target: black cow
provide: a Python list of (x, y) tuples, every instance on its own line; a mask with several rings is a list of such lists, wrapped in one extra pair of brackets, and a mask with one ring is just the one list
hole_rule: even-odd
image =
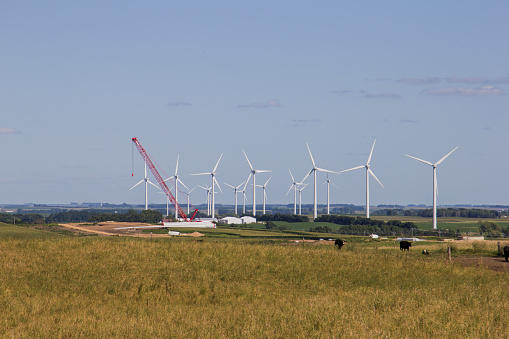
[(335, 241), (335, 245), (338, 246), (338, 249), (341, 249), (344, 244), (344, 241), (340, 239), (336, 239)]
[(407, 241), (401, 241), (400, 244), (400, 250), (405, 250), (409, 251), (409, 249), (411, 246), (411, 242)]
[(504, 249), (504, 253), (506, 263), (507, 262), (509, 262), (509, 246), (505, 246)]

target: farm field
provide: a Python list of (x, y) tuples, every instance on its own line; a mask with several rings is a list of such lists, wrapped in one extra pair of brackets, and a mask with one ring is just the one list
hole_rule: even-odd
[[(313, 245), (286, 241), (268, 242), (263, 239), (208, 237), (194, 238), (68, 237), (64, 236), (15, 239), (2, 235), (0, 239), (0, 332), (7, 337), (201, 337), (209, 338), (224, 337), (414, 337), (416, 332), (422, 337), (506, 337), (509, 326), (509, 273), (487, 270), (481, 258), (475, 266), (450, 263), (444, 260), (446, 244), (437, 242), (419, 243), (405, 254), (394, 247), (394, 241), (375, 241), (360, 237), (350, 237), (341, 251), (331, 244)], [(509, 265), (496, 256), (496, 242), (453, 244), (455, 258), (484, 255), (487, 260), (494, 260), (504, 267)], [(420, 255), (421, 248), (428, 248), (432, 254), (428, 256)]]

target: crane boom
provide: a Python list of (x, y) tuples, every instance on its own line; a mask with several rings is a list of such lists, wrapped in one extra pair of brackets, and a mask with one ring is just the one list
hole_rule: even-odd
[(193, 218), (190, 220), (187, 217), (185, 213), (180, 206), (166, 184), (157, 170), (150, 157), (143, 147), (142, 147), (137, 138), (132, 138), (133, 143), (135, 144), (140, 154), (149, 168), (152, 173), (169, 200), (173, 205), (178, 212), (178, 214), (184, 221), (192, 221), (196, 212), (193, 214)]

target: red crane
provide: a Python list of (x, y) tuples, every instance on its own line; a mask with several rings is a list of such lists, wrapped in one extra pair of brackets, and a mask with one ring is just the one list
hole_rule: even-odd
[(132, 138), (133, 143), (135, 144), (140, 154), (156, 179), (169, 200), (177, 210), (180, 217), (186, 221), (192, 221), (199, 209), (195, 209), (194, 213), (190, 219), (188, 219), (185, 213), (180, 206), (166, 184), (157, 170), (150, 157), (143, 147), (142, 147), (137, 138)]

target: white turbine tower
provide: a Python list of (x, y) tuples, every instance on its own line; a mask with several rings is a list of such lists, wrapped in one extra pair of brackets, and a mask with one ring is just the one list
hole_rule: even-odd
[(191, 174), (192, 175), (211, 175), (212, 179), (212, 185), (211, 190), (212, 188), (211, 195), (211, 217), (214, 218), (215, 216), (215, 209), (214, 192), (214, 188), (216, 184), (222, 193), (220, 186), (215, 177), (216, 172), (215, 172), (221, 159), (223, 154), (222, 153), (212, 172), (205, 173)]
[(149, 180), (147, 176), (147, 167), (145, 163), (145, 174), (144, 179), (140, 180), (139, 182), (129, 189), (130, 190), (134, 189), (137, 186), (143, 182), (145, 183), (145, 210), (148, 210), (148, 184), (150, 184), (158, 189), (160, 188), (151, 182)]
[(233, 186), (225, 182), (226, 185), (234, 189), (235, 199), (235, 213), (237, 216), (237, 194), (239, 191), (238, 189), (245, 183), (243, 182), (239, 185), (236, 187)]
[(432, 166), (433, 170), (433, 229), (437, 229), (437, 203), (436, 203), (438, 187), (437, 186), (437, 181), (436, 170), (437, 166), (441, 163), (452, 153), (460, 146), (458, 146), (455, 148), (434, 164), (428, 161), (423, 160), (409, 155), (404, 154), (409, 157), (424, 163), (428, 165)]
[(329, 216), (330, 212), (330, 184), (331, 184), (336, 187), (339, 187), (330, 181), (329, 177), (327, 172), (327, 178), (324, 184), (327, 183), (327, 213)]
[(207, 215), (208, 215), (212, 214), (210, 212), (211, 209), (210, 208), (211, 203), (210, 205), (211, 188), (206, 186), (204, 187), (200, 185), (196, 186), (199, 187), (205, 190), (207, 195), (206, 204), (207, 202)]
[(292, 180), (292, 184), (289, 189), (286, 195), (287, 196), (292, 189), (293, 187), (294, 193), (294, 215), (298, 214), (297, 213), (297, 199), (296, 197), (297, 187), (299, 183), (295, 181), (295, 180), (291, 172), (291, 170), (289, 170)]
[(266, 187), (271, 178), (270, 176), (269, 178), (263, 186), (261, 185), (257, 185), (257, 187), (261, 187), (263, 191), (263, 213), (264, 215), (266, 210), (265, 208), (267, 196), (266, 193)]
[(188, 190), (187, 194), (186, 192), (183, 193), (187, 195), (187, 213), (189, 216), (190, 210), (190, 194), (193, 190), (197, 188), (197, 187), (196, 185), (193, 189), (189, 190)]
[[(164, 194), (166, 198), (166, 206), (167, 204), (166, 213), (167, 211), (166, 216), (169, 217), (169, 205), (170, 201), (168, 197), (167, 197), (165, 192), (157, 192), (160, 194)], [(171, 191), (173, 187), (171, 187), (170, 190)]]
[(246, 188), (248, 183), (249, 177), (250, 179), (251, 173), (248, 178), (245, 182), (245, 184), (242, 191), (243, 197), (243, 213), (245, 216), (246, 212), (246, 203), (247, 199), (246, 194)]
[(242, 150), (245, 156), (251, 170), (251, 173), (248, 178), (246, 182), (247, 183), (252, 174), (253, 180), (253, 216), (257, 215), (256, 214), (256, 185), (255, 176), (257, 173), (270, 172), (272, 171), (270, 170), (254, 170), (244, 150)]
[[(187, 190), (189, 190), (185, 184), (179, 179), (178, 170), (179, 159), (179, 155), (178, 154), (175, 172), (174, 177), (173, 175), (175, 189), (175, 193), (174, 197), (176, 202), (178, 203), (178, 193), (179, 193), (178, 189), (178, 185), (179, 181)], [(175, 209), (175, 220), (177, 220), (179, 216), (178, 215), (178, 209)], [(169, 180), (171, 178), (167, 178), (165, 181)], [(188, 215), (189, 213), (189, 207), (188, 209)]]
[(299, 192), (299, 215), (301, 215), (301, 207), (302, 203), (301, 194), (302, 190), (307, 187), (308, 184), (303, 184), (303, 187), (301, 189), (297, 189)]
[(366, 165), (359, 166), (349, 169), (342, 171), (341, 172), (341, 173), (353, 170), (364, 168), (366, 168), (366, 218), (370, 218), (369, 209), (369, 175), (372, 175), (379, 184), (384, 188), (383, 184), (378, 179), (370, 168), (370, 163), (374, 148), (376, 140), (377, 139), (375, 139), (369, 156)]
[(313, 167), (310, 171), (304, 178), (301, 182), (302, 183), (306, 180), (308, 176), (312, 174), (314, 171), (314, 219), (318, 218), (317, 217), (317, 186), (316, 182), (317, 178), (317, 171), (332, 173), (338, 174), (340, 173), (328, 170), (327, 170), (316, 167), (316, 165), (312, 155), (309, 147), (308, 144), (306, 144), (310, 155)]

